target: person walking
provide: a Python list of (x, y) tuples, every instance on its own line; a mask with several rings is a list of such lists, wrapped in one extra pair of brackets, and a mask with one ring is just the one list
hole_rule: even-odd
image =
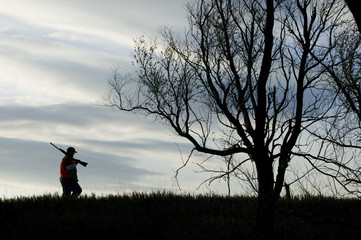
[(62, 186), (63, 192), (62, 196), (65, 197), (70, 197), (74, 198), (78, 197), (81, 193), (82, 189), (78, 183), (77, 171), (76, 167), (80, 160), (74, 159), (74, 156), (77, 152), (74, 147), (69, 147), (67, 150), (65, 155), (61, 161), (60, 166), (60, 181)]

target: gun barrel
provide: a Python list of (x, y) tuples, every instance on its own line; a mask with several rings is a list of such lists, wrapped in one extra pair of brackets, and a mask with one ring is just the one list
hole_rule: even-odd
[(78, 163), (85, 167), (89, 164), (88, 163), (80, 160), (79, 159), (75, 159)]
[(88, 163), (86, 162), (81, 161), (79, 162), (82, 166), (86, 167)]
[(57, 146), (50, 142), (51, 145), (60, 151), (64, 154), (66, 154), (66, 152), (62, 149), (57, 147)]

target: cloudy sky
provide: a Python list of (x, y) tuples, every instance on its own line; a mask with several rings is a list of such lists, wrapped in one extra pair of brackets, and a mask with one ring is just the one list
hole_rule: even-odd
[[(48, 143), (52, 142), (64, 149), (71, 145), (78, 150), (76, 157), (90, 163), (86, 168), (79, 166), (78, 171), (81, 186), (86, 194), (94, 194), (122, 193), (127, 191), (168, 190), (176, 189), (173, 180), (174, 170), (182, 165), (182, 152), (184, 160), (191, 146), (187, 142), (175, 136), (162, 124), (153, 121), (100, 106), (101, 101), (107, 90), (107, 81), (114, 66), (128, 67), (131, 61), (133, 39), (145, 35), (154, 35), (161, 26), (167, 25), (181, 31), (187, 23), (185, 7), (187, 0), (61, 0), (0, 0), (0, 167), (0, 197), (28, 196), (62, 192), (58, 177), (60, 159), (64, 156)], [(196, 188), (206, 176), (194, 173), (192, 165), (182, 171), (179, 179), (182, 189), (197, 192)], [(213, 191), (220, 191), (220, 186), (215, 184)]]

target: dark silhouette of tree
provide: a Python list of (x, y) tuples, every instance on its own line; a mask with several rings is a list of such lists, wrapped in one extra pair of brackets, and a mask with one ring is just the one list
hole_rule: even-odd
[(350, 10), (354, 17), (354, 19), (358, 27), (358, 30), (361, 31), (361, 18), (360, 5), (360, 1), (358, 0), (345, 0), (346, 4), (347, 2), (348, 7)]
[(258, 199), (257, 219), (258, 239), (272, 239), (275, 206), (280, 196), (288, 166), (291, 160), (307, 159), (311, 158), (321, 160), (318, 152), (312, 152), (314, 140), (310, 134), (324, 119), (335, 118), (337, 113), (331, 111), (336, 96), (325, 83), (326, 71), (323, 64), (330, 56), (334, 47), (333, 34), (346, 11), (344, 3), (336, 0), (197, 0), (195, 4), (188, 5), (189, 28), (184, 35), (178, 35), (168, 28), (162, 28), (160, 39), (149, 39), (141, 38), (135, 42), (134, 57), (134, 64), (137, 68), (135, 74), (130, 76), (115, 71), (112, 79), (108, 80), (111, 91), (107, 99), (107, 105), (124, 111), (153, 116), (168, 125), (178, 135), (188, 140), (194, 147), (193, 151), (220, 157), (237, 156), (230, 158), (226, 174), (237, 172), (244, 164), (252, 164), (256, 170)]

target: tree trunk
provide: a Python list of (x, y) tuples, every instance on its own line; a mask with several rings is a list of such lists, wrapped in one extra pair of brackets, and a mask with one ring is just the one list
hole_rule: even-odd
[(256, 223), (257, 239), (262, 240), (266, 240), (264, 239), (270, 240), (274, 239), (274, 221), (275, 203), (273, 193), (273, 187), (274, 183), (273, 174), (272, 161), (267, 161), (266, 162), (264, 158), (263, 161), (259, 161), (257, 165), (259, 191), (258, 196), (258, 203), (257, 210)]
[(257, 239), (260, 240), (270, 240), (274, 239), (274, 213), (275, 209), (273, 201), (267, 198), (267, 196), (263, 197), (258, 195), (257, 221), (256, 223)]

